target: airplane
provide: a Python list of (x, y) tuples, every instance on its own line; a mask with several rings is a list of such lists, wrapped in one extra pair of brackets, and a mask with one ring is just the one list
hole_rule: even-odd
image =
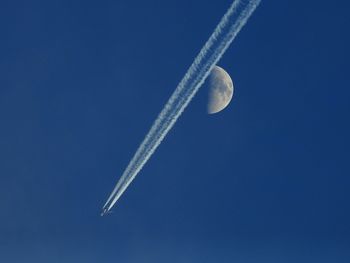
[(103, 215), (107, 214), (112, 212), (107, 210), (109, 209), (106, 207), (105, 209), (104, 207), (101, 213), (101, 216), (105, 216)]

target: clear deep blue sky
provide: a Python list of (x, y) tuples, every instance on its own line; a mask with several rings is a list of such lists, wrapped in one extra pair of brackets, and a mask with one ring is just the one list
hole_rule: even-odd
[(234, 97), (229, 107), (216, 116), (205, 115), (203, 94), (199, 92), (155, 154), (117, 204), (112, 215), (100, 218), (101, 207), (157, 115), (198, 52), (230, 4), (231, 0), (209, 1), (198, 0), (100, 1), (12, 1), (2, 0), (0, 7), (0, 262), (66, 262), (123, 262), (127, 263), (146, 262), (235, 262), (239, 263), (266, 262), (350, 262), (350, 170), (349, 166), (350, 126), (349, 51), (350, 3), (344, 0), (272, 1), (264, 0), (219, 63), (232, 77), (235, 87)]

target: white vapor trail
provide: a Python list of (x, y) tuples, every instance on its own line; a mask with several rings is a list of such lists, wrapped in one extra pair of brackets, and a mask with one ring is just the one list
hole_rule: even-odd
[(212, 34), (199, 53), (183, 78), (160, 113), (143, 141), (137, 150), (105, 204), (103, 208), (104, 212), (109, 211), (120, 197), (142, 168), (151, 156), (182, 113), (219, 60), (240, 31), (256, 8), (259, 4), (261, 0), (234, 0), (230, 7), (217, 26)]

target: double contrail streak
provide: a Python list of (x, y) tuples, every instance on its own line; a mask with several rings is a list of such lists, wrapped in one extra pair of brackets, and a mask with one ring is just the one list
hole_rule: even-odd
[(103, 214), (110, 210), (155, 151), (196, 93), (219, 60), (259, 4), (261, 0), (235, 0), (221, 20), (208, 40), (197, 56), (185, 75), (158, 116), (145, 138), (137, 150), (105, 204), (103, 208)]

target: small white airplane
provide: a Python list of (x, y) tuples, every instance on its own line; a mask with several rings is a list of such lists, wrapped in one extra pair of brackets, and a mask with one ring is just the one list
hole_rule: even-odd
[(101, 211), (101, 216), (103, 216), (107, 214), (112, 213), (112, 211), (108, 211), (108, 209), (107, 208), (103, 208), (102, 213)]

